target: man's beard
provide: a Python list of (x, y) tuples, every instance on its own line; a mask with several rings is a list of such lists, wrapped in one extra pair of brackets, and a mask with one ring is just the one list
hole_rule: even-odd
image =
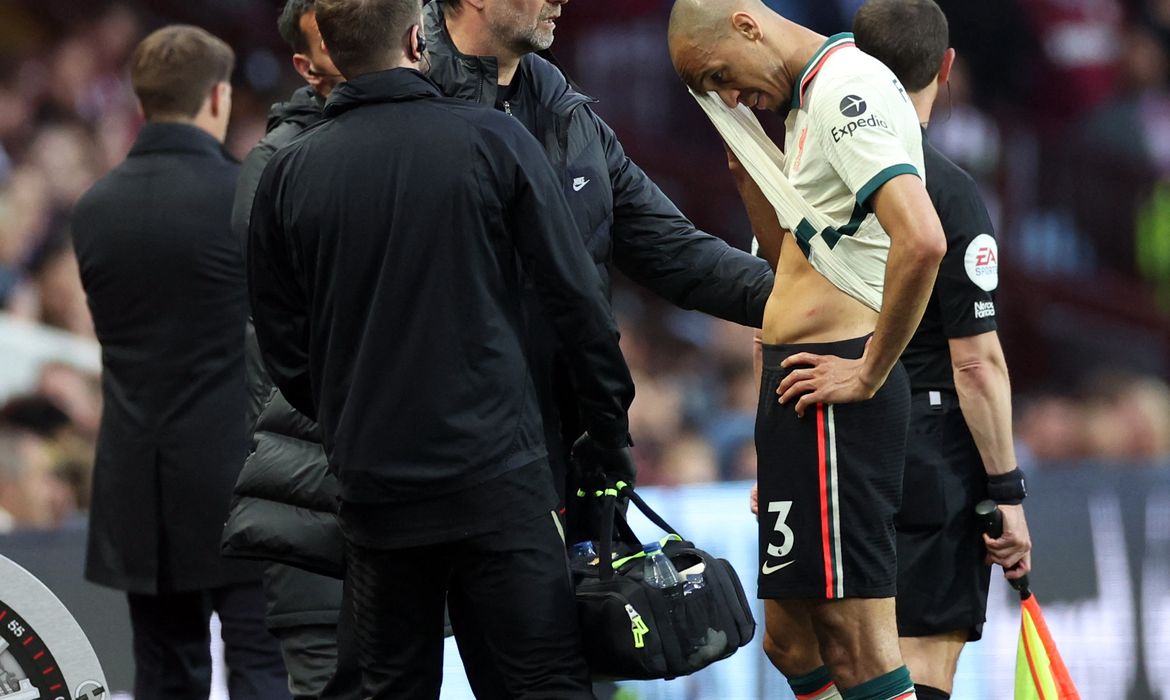
[(516, 38), (515, 42), (518, 47), (522, 47), (526, 53), (544, 50), (550, 48), (554, 41), (554, 31), (550, 28), (546, 29), (540, 27), (536, 27), (524, 33)]
[(554, 40), (554, 28), (547, 25), (543, 22), (554, 15), (542, 13), (535, 26), (528, 26), (523, 28), (523, 18), (515, 14), (509, 14), (492, 23), (492, 28), (498, 35), (508, 36), (507, 44), (519, 54), (532, 53), (550, 48)]

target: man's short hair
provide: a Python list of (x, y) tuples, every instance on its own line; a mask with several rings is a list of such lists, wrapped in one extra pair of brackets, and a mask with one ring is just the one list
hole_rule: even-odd
[(304, 34), (300, 25), (301, 18), (307, 13), (315, 10), (315, 0), (287, 0), (278, 18), (278, 30), (282, 38), (288, 43), (295, 53), (306, 54), (309, 50), (308, 39)]
[(915, 92), (927, 87), (937, 76), (943, 57), (949, 45), (949, 32), (946, 17), (934, 0), (868, 0), (856, 13), (853, 24), (853, 34), (858, 48), (880, 60), (896, 75), (908, 91)]
[(136, 47), (131, 60), (131, 78), (134, 91), (140, 102), (147, 119), (164, 118), (190, 118), (197, 115), (210, 91), (217, 83), (229, 81), (235, 62), (234, 52), (225, 42), (199, 27), (188, 25), (171, 25), (151, 33)]
[(316, 15), (319, 28), (333, 63), (345, 77), (351, 79), (363, 74), (387, 68), (387, 64), (402, 48), (402, 38), (410, 27), (420, 22), (421, 0), (316, 0)]

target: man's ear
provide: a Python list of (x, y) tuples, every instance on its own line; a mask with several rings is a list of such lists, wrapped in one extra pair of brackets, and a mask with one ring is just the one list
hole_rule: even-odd
[(757, 20), (753, 16), (746, 12), (741, 11), (733, 14), (730, 20), (734, 31), (748, 39), (754, 41), (758, 41), (762, 36), (762, 30)]
[(302, 53), (294, 53), (292, 57), (292, 63), (296, 71), (309, 85), (315, 89), (321, 81), (320, 77), (313, 74), (312, 63), (308, 56)]
[(231, 84), (225, 81), (220, 81), (215, 84), (212, 89), (209, 97), (210, 101), (210, 111), (212, 116), (216, 117), (220, 116), (221, 112), (230, 108), (230, 99)]
[(948, 48), (945, 52), (938, 73), (937, 82), (940, 87), (948, 81), (956, 58), (956, 52), (954, 48)]

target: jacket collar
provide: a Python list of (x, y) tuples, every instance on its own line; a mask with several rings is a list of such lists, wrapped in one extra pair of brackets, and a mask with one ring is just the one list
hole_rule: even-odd
[[(424, 20), (430, 66), (427, 76), (438, 85), (445, 95), (494, 107), (498, 89), (498, 63), (494, 56), (472, 56), (461, 53), (455, 45), (447, 29), (441, 2), (430, 2), (424, 8)], [(538, 103), (558, 115), (566, 116), (580, 104), (597, 101), (572, 88), (559, 69), (539, 56), (528, 54), (521, 59), (516, 78), (523, 81), (525, 89), (532, 91)]]
[(365, 74), (339, 84), (332, 92), (325, 106), (325, 115), (331, 118), (362, 105), (413, 100), (441, 96), (439, 89), (421, 73), (413, 69), (403, 68), (396, 68), (387, 70)]
[(298, 120), (302, 121), (320, 119), (326, 99), (307, 85), (296, 90), (288, 101), (272, 105), (268, 117), (267, 130), (271, 131), (283, 122)]
[(140, 131), (129, 153), (130, 157), (149, 153), (168, 152), (179, 152), (199, 154), (235, 160), (213, 136), (200, 128), (189, 124), (170, 122), (146, 122)]

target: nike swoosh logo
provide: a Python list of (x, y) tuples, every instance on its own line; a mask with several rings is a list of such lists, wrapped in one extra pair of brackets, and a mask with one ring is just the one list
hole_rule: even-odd
[(762, 575), (768, 575), (780, 570), (794, 563), (794, 561), (790, 561), (778, 565), (772, 566), (765, 562), (761, 568)]
[(579, 191), (583, 189), (587, 184), (591, 181), (587, 179), (579, 179), (574, 181), (573, 186), (573, 191)]

